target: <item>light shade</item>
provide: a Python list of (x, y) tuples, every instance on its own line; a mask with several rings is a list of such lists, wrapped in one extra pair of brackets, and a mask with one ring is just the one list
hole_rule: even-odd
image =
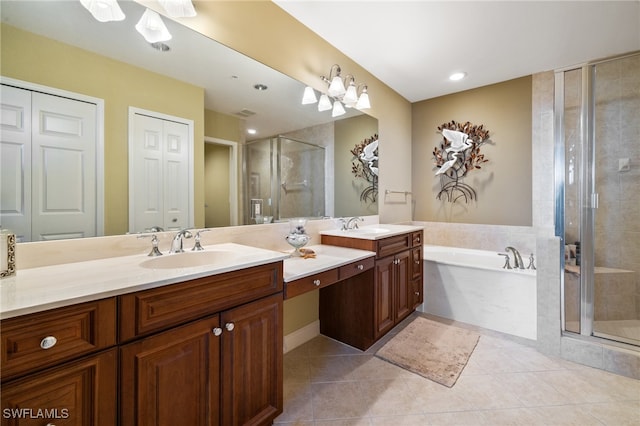
[(318, 111), (324, 111), (328, 110), (332, 108), (332, 104), (329, 98), (326, 94), (322, 94), (319, 101), (318, 106)]
[(356, 108), (360, 110), (372, 108), (371, 107), (369, 98), (366, 86), (358, 99), (358, 100), (356, 104)]
[(343, 101), (346, 107), (353, 107), (356, 105), (358, 98), (357, 93), (357, 89), (354, 83), (353, 82), (349, 84), (349, 85), (343, 98)]
[(345, 89), (344, 84), (342, 80), (339, 76), (335, 76), (331, 81), (331, 82), (328, 89), (328, 94), (333, 97), (339, 97), (345, 94)]
[(172, 37), (159, 14), (147, 8), (135, 27), (138, 32), (144, 37), (147, 42), (152, 43), (170, 40)]
[(125, 19), (125, 15), (119, 6), (116, 0), (80, 0), (80, 3), (91, 13), (94, 18), (100, 22), (120, 21)]
[(169, 16), (173, 18), (192, 17), (196, 16), (196, 12), (191, 0), (159, 0), (159, 2), (166, 11)]
[(333, 117), (344, 115), (346, 112), (341, 102), (337, 100), (335, 100), (333, 105), (332, 116)]
[(313, 88), (309, 86), (306, 86), (304, 92), (302, 102), (303, 105), (316, 103), (318, 101), (315, 92)]

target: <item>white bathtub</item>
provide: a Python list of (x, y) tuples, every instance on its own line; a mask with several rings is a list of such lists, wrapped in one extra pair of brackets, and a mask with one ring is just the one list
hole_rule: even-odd
[(536, 276), (534, 270), (503, 270), (504, 257), (495, 252), (449, 247), (424, 245), (424, 303), (417, 310), (431, 314), (521, 337), (535, 340), (537, 336), (537, 317)]

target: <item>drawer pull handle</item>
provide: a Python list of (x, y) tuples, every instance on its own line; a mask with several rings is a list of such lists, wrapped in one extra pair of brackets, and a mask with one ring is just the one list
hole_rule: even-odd
[(221, 335), (223, 331), (222, 328), (218, 327), (214, 327), (212, 331), (215, 336), (219, 336)]
[(364, 269), (364, 265), (360, 264), (357, 266), (358, 271), (359, 270), (363, 270)]
[(56, 345), (57, 341), (57, 339), (53, 336), (48, 336), (44, 338), (43, 338), (40, 343), (40, 347), (45, 350), (49, 349)]
[(234, 323), (226, 323), (225, 326), (226, 330), (231, 332), (232, 331), (233, 331), (235, 327)]
[(416, 296), (419, 296), (420, 294), (417, 290), (415, 293)]
[(419, 265), (420, 263), (419, 259), (418, 261), (417, 259), (415, 262), (416, 265)]
[(319, 279), (317, 279), (313, 281), (313, 284), (317, 286), (320, 286), (321, 282)]

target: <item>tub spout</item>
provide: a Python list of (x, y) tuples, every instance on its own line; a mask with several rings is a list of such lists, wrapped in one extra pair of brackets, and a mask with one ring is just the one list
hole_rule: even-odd
[(514, 267), (517, 269), (525, 269), (523, 261), (521, 256), (517, 249), (511, 246), (509, 246), (505, 248), (506, 253), (507, 252), (511, 251), (513, 253), (514, 259)]

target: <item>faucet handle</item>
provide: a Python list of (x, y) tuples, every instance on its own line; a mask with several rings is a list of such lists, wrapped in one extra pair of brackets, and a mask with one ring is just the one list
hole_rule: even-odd
[(503, 265), (503, 269), (513, 269), (510, 264), (510, 259), (508, 254), (506, 253), (498, 253), (498, 255), (506, 257), (505, 258), (505, 264)]
[(151, 238), (152, 247), (151, 251), (148, 255), (148, 256), (152, 257), (156, 257), (164, 254), (158, 249), (158, 244), (159, 242), (157, 236), (154, 234), (142, 234), (137, 236), (137, 238)]
[(529, 259), (529, 263), (527, 267), (527, 269), (536, 270), (534, 255), (535, 254), (531, 253)]
[(194, 236), (195, 241), (194, 246), (192, 249), (192, 251), (202, 251), (205, 249), (201, 246), (200, 237), (200, 233), (210, 231), (210, 229), (203, 229), (198, 231), (197, 230), (195, 237)]

